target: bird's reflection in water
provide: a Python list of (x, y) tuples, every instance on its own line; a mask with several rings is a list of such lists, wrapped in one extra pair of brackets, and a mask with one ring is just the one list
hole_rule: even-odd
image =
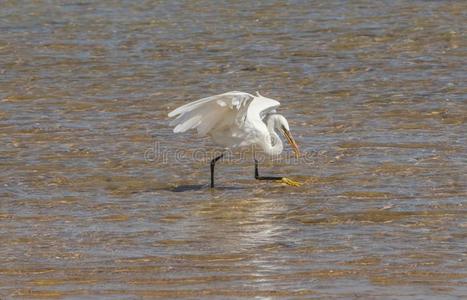
[[(210, 253), (215, 254), (217, 259), (225, 258), (224, 264), (234, 268), (246, 279), (242, 281), (242, 286), (247, 290), (249, 286), (268, 291), (276, 290), (275, 284), (271, 279), (269, 275), (277, 272), (286, 267), (275, 257), (283, 244), (287, 242), (288, 230), (284, 223), (288, 208), (285, 204), (277, 199), (258, 198), (244, 199), (230, 199), (226, 200), (217, 199), (207, 202), (200, 202), (196, 211), (199, 215), (200, 229), (197, 233), (200, 240), (205, 240)], [(231, 260), (232, 256), (236, 259)]]

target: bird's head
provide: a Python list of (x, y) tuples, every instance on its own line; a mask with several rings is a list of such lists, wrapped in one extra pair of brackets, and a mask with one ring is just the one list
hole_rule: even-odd
[(292, 135), (290, 132), (290, 130), (288, 122), (285, 117), (279, 114), (272, 114), (269, 120), (272, 120), (274, 128), (280, 131), (284, 136), (285, 137), (292, 148), (297, 158), (300, 156), (300, 152), (299, 148)]

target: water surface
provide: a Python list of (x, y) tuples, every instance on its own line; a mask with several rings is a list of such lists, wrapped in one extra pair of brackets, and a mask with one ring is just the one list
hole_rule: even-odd
[[(148, 298), (223, 299), (385, 299), (459, 299), (467, 295), (466, 251), (467, 141), (466, 1), (288, 1), (265, 1), (253, 4), (248, 1), (132, 1), (71, 2), (47, 1), (21, 2), (3, 1), (0, 10), (0, 299), (144, 299)], [(309, 154), (307, 162), (265, 161), (262, 166), (263, 174), (285, 174), (304, 183), (300, 188), (253, 180), (253, 161), (219, 162), (216, 177), (219, 189), (208, 190), (209, 164), (189, 158), (198, 149), (215, 149), (208, 139), (200, 139), (191, 133), (173, 135), (166, 116), (170, 110), (191, 100), (231, 90), (256, 91), (282, 102), (281, 112), (287, 117), (301, 150)], [(183, 159), (174, 159), (174, 152), (185, 148)], [(154, 146), (169, 159), (152, 155)]]

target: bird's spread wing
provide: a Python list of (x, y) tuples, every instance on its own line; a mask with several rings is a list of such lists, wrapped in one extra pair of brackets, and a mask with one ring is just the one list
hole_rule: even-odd
[(187, 104), (176, 109), (168, 114), (169, 117), (177, 116), (178, 117), (169, 124), (175, 127), (173, 132), (184, 132), (190, 129), (196, 128), (199, 135), (204, 136), (213, 128), (237, 115), (241, 111), (245, 111), (251, 101), (253, 100), (254, 96), (248, 93), (236, 92), (230, 92), (201, 99)]
[(224, 127), (229, 126), (239, 128), (244, 123), (246, 118), (254, 117), (258, 118), (262, 118), (262, 112), (272, 110), (279, 106), (279, 102), (262, 96), (256, 97), (248, 93), (234, 91), (201, 99), (182, 106), (174, 110), (168, 114), (168, 117), (178, 117), (169, 124), (175, 127), (173, 132), (184, 132), (190, 129), (197, 129), (199, 135), (203, 136), (207, 134), (214, 128)]

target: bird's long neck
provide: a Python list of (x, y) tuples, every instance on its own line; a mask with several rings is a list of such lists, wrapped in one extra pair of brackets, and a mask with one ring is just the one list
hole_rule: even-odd
[(275, 127), (275, 121), (273, 116), (271, 116), (271, 117), (267, 119), (267, 126), (270, 136), (270, 140), (266, 141), (264, 149), (265, 153), (269, 155), (279, 155), (283, 150), (283, 145), (282, 141), (277, 133), (276, 134)]

